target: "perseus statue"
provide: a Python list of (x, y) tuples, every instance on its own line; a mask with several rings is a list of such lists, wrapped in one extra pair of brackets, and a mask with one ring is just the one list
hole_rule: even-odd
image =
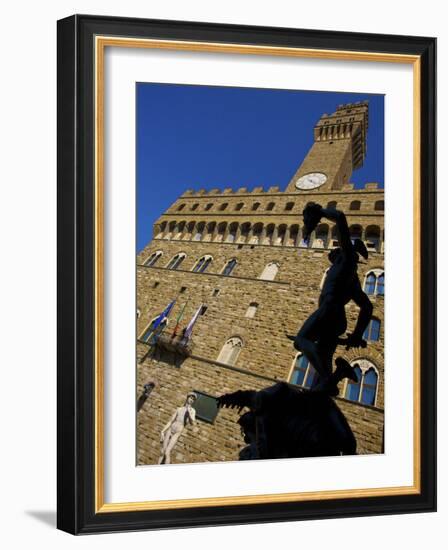
[[(319, 300), (318, 309), (308, 317), (299, 330), (296, 336), (287, 335), (289, 339), (293, 340), (295, 349), (303, 353), (318, 373), (312, 388), (327, 389), (332, 371), (333, 356), (338, 344), (345, 344), (347, 349), (354, 347), (366, 347), (366, 343), (362, 336), (371, 319), (373, 308), (369, 298), (362, 289), (357, 272), (359, 255), (367, 259), (368, 252), (363, 242), (359, 239), (351, 240), (349, 229), (345, 215), (342, 211), (331, 208), (322, 208), (319, 204), (309, 203), (303, 211), (304, 223), (304, 237), (306, 241), (323, 217), (336, 223), (339, 246), (331, 251), (328, 256), (332, 265), (327, 272)], [(345, 307), (352, 299), (360, 308), (356, 325), (352, 333), (347, 335), (345, 339), (340, 337), (347, 331), (347, 322)], [(346, 377), (356, 381), (356, 374), (346, 362), (339, 358), (335, 361), (344, 368)]]

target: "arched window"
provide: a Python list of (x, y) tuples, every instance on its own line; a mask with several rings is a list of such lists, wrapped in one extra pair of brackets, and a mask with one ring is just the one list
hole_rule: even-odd
[(275, 203), (274, 202), (270, 202), (270, 204), (269, 202), (266, 208), (267, 211), (272, 211), (274, 209), (275, 205)]
[(185, 205), (186, 204), (180, 204), (177, 209), (177, 211), (180, 211), (184, 209)]
[(350, 202), (350, 206), (349, 209), (352, 210), (360, 210), (361, 204), (361, 202), (357, 200)]
[(238, 229), (238, 225), (235, 221), (234, 223), (230, 224), (228, 233), (226, 238), (226, 242), (232, 243), (235, 241), (236, 237), (237, 229)]
[(238, 241), (240, 243), (246, 243), (249, 233), (251, 225), (248, 221), (241, 226), (240, 238), (239, 236)]
[(329, 203), (328, 201), (327, 208), (332, 209), (336, 209), (337, 203), (336, 201), (330, 201)]
[(291, 226), (290, 227), (289, 237), (287, 240), (286, 245), (289, 246), (296, 246), (297, 241), (299, 232), (299, 226), (297, 225), (293, 225)]
[(226, 341), (217, 359), (218, 362), (224, 363), (228, 365), (235, 365), (239, 354), (243, 346), (243, 340), (239, 337), (235, 336)]
[(222, 211), (226, 210), (226, 209), (228, 205), (228, 203), (224, 203), (219, 206), (219, 210)]
[(199, 259), (198, 261), (193, 268), (192, 271), (201, 273), (206, 271), (206, 270), (212, 262), (213, 259), (212, 256), (206, 255)]
[(208, 205), (207, 203), (204, 209), (205, 211), (209, 211), (212, 207), (213, 205), (212, 203), (208, 203)]
[(216, 224), (215, 222), (209, 222), (207, 225), (205, 234), (204, 235), (202, 240), (208, 242), (210, 242), (211, 241), (213, 237)]
[(277, 274), (279, 269), (279, 265), (275, 262), (270, 262), (264, 269), (262, 273), (259, 278), (259, 279), (268, 280), (274, 280)]
[(194, 211), (198, 208), (199, 204), (200, 203), (196, 203), (191, 206), (191, 210)]
[(260, 244), (260, 241), (263, 228), (263, 224), (259, 223), (258, 223), (253, 226), (252, 233), (252, 235), (250, 239), (250, 243), (253, 244)]
[(199, 224), (195, 228), (193, 240), (196, 241), (200, 241), (202, 237), (203, 232), (205, 227), (205, 223), (203, 222)]
[(359, 366), (355, 366), (354, 371), (357, 378), (357, 382), (349, 380), (346, 387), (345, 395), (346, 399), (353, 401), (359, 401), (360, 391), (362, 376), (362, 372)]
[(355, 239), (362, 239), (362, 228), (360, 225), (356, 224), (355, 225), (351, 225), (349, 229), (350, 237), (352, 241), (353, 243)]
[(253, 318), (255, 315), (257, 311), (258, 307), (258, 303), (254, 302), (251, 302), (246, 312), (245, 317), (249, 318)]
[(174, 256), (167, 265), (166, 268), (174, 270), (178, 268), (183, 261), (185, 259), (186, 255), (185, 253), (179, 253)]
[(294, 202), (288, 202), (285, 207), (285, 211), (290, 211), (292, 210), (294, 206)]
[(237, 263), (236, 259), (232, 259), (228, 261), (224, 268), (222, 272), (222, 275), (227, 276), (231, 274), (237, 264)]
[(184, 221), (178, 223), (174, 231), (173, 238), (177, 240), (181, 238), (184, 231), (186, 222)]
[(252, 211), (254, 211), (258, 210), (259, 206), (261, 205), (259, 204), (261, 203), (258, 202), (254, 203), (252, 207)]
[(366, 229), (366, 234), (365, 236), (367, 249), (370, 251), (372, 250), (379, 251), (380, 247), (380, 228), (377, 226), (368, 226)]
[(307, 358), (303, 354), (298, 354), (295, 359), (294, 365), (292, 373), (290, 380), (291, 383), (307, 388), (311, 388), (315, 379), (317, 374), (313, 366), (309, 362)]
[(268, 245), (272, 244), (272, 239), (274, 234), (275, 226), (274, 224), (269, 224), (266, 228), (266, 232), (265, 237), (263, 240), (262, 244), (268, 244)]
[(363, 374), (362, 386), (361, 397), (360, 401), (365, 404), (370, 405), (374, 405), (375, 401), (377, 384), (378, 376), (374, 368), (372, 367)]
[(384, 296), (384, 272), (377, 276), (377, 282), (376, 291), (377, 295), (381, 295)]
[(239, 211), (243, 208), (244, 204), (244, 203), (241, 202), (239, 203), (235, 206), (235, 210), (238, 211)]
[(376, 201), (374, 206), (374, 210), (379, 211), (384, 211), (384, 200), (379, 200), (381, 201)]
[(368, 405), (374, 406), (376, 402), (378, 383), (378, 373), (376, 368), (373, 363), (367, 359), (358, 359), (352, 362), (357, 378), (357, 382), (347, 381), (344, 396), (346, 399)]
[(320, 224), (317, 228), (316, 227), (315, 238), (312, 245), (314, 248), (325, 248), (327, 247), (328, 237), (329, 228), (327, 224)]
[(168, 228), (168, 232), (166, 233), (164, 238), (167, 239), (171, 239), (173, 235), (176, 226), (176, 222), (174, 221), (173, 221), (169, 223)]
[(226, 222), (221, 222), (218, 226), (218, 228), (217, 233), (215, 238), (215, 242), (221, 242), (223, 241), (225, 232), (226, 232), (227, 224)]
[(149, 267), (153, 266), (159, 259), (163, 254), (163, 252), (161, 251), (157, 251), (153, 253), (152, 253), (149, 257), (144, 263), (143, 265)]
[(365, 331), (364, 332), (363, 337), (365, 340), (374, 341), (378, 341), (380, 336), (380, 320), (376, 318), (373, 317), (370, 322)]
[(364, 291), (369, 295), (384, 295), (384, 270), (376, 269), (368, 272), (365, 278), (364, 287)]
[(284, 241), (286, 233), (287, 227), (287, 226), (283, 224), (278, 227), (277, 236), (273, 244), (276, 245), (280, 245), (280, 246), (284, 244)]

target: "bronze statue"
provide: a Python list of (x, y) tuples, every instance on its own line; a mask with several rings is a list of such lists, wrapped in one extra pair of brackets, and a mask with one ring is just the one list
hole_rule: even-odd
[[(330, 208), (325, 209), (315, 203), (310, 203), (303, 211), (305, 231), (304, 236), (306, 241), (319, 223), (322, 217), (335, 222), (338, 234), (339, 247), (332, 250), (329, 254), (329, 259), (332, 264), (327, 273), (319, 299), (319, 307), (304, 323), (295, 337), (287, 335), (294, 343), (294, 348), (303, 353), (318, 373), (313, 387), (324, 388), (329, 382), (332, 371), (332, 362), (335, 351), (338, 344), (345, 343), (347, 350), (351, 347), (366, 347), (366, 343), (362, 336), (371, 319), (373, 308), (369, 299), (362, 289), (357, 272), (357, 268), (360, 255), (367, 259), (368, 252), (363, 242), (356, 238), (352, 244), (345, 214), (341, 211)], [(347, 328), (347, 320), (345, 312), (345, 305), (352, 300), (359, 306), (360, 310), (357, 322), (353, 332), (347, 335), (347, 339), (341, 339)], [(354, 373), (350, 376), (349, 372), (346, 368), (346, 376), (356, 381), (356, 377)]]

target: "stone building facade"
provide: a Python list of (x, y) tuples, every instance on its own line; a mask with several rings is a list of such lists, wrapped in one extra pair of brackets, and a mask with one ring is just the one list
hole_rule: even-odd
[[(366, 183), (363, 189), (355, 189), (350, 180), (352, 171), (361, 166), (365, 157), (368, 122), (368, 103), (357, 103), (338, 107), (333, 115), (323, 115), (314, 128), (314, 143), (285, 190), (258, 187), (249, 192), (246, 188), (186, 191), (163, 213), (154, 225), (153, 238), (137, 257), (137, 398), (141, 395), (145, 384), (153, 382), (155, 387), (137, 414), (137, 464), (157, 464), (160, 451), (160, 432), (176, 408), (184, 404), (187, 393), (194, 390), (199, 396), (196, 423), (185, 429), (172, 453), (173, 463), (237, 460), (239, 451), (244, 445), (234, 410), (216, 410), (214, 397), (241, 389), (260, 389), (283, 379), (306, 389), (310, 384), (314, 370), (294, 349), (284, 333), (295, 333), (316, 308), (321, 287), (329, 265), (328, 250), (338, 245), (334, 225), (323, 219), (307, 245), (302, 238), (302, 212), (308, 201), (343, 210), (347, 217), (352, 236), (363, 239), (369, 249), (369, 259), (358, 266), (360, 279), (374, 306), (374, 317), (368, 329), (368, 348), (347, 350), (340, 346), (336, 353), (359, 365), (360, 384), (341, 384), (337, 404), (344, 412), (356, 436), (359, 454), (383, 453), (384, 409), (384, 191), (375, 183)], [(151, 336), (151, 323), (172, 300), (176, 300), (169, 317), (169, 324), (155, 344)], [(171, 337), (180, 311), (184, 312), (180, 325), (184, 327), (202, 305), (187, 346), (178, 335)], [(346, 308), (350, 332), (356, 320), (359, 308), (351, 303)]]

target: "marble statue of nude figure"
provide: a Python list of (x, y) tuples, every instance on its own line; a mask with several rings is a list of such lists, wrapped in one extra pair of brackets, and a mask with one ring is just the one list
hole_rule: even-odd
[(194, 392), (190, 392), (187, 396), (184, 406), (178, 407), (162, 430), (160, 436), (160, 441), (162, 446), (159, 460), (159, 464), (171, 464), (170, 456), (171, 452), (180, 436), (187, 424), (192, 424), (195, 422), (196, 412), (192, 405), (198, 397)]

